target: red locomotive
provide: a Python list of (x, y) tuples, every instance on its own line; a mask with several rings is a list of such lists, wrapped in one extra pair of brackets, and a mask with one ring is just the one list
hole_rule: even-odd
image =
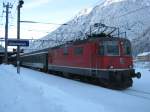
[(124, 88), (132, 86), (133, 80), (132, 82), (132, 77), (136, 77), (140, 78), (140, 73), (135, 74), (133, 67), (132, 57), (131, 52), (131, 45), (129, 40), (121, 38), (100, 37), (98, 37), (93, 38), (89, 38), (85, 40), (80, 40), (73, 42), (68, 43), (49, 49), (48, 58), (48, 70), (57, 71), (59, 71), (65, 74), (72, 74), (77, 75), (83, 77), (93, 78), (97, 80), (105, 85), (113, 87), (119, 87)]

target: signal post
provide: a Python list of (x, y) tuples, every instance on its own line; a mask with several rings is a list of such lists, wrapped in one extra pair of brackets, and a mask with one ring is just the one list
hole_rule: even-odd
[[(22, 6), (24, 3), (24, 1), (23, 0), (19, 0), (17, 8), (17, 40), (20, 40), (20, 10)], [(20, 47), (18, 44), (17, 49), (17, 73), (20, 74)]]

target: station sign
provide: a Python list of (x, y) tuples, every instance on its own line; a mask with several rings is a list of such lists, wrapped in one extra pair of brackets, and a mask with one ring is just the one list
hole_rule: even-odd
[(8, 46), (25, 46), (23, 47), (28, 46), (29, 46), (29, 40), (25, 39), (8, 39), (8, 43), (7, 41)]

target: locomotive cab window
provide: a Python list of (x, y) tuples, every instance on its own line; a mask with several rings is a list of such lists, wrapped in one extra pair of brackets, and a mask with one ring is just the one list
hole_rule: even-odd
[(99, 54), (103, 56), (105, 53), (105, 46), (101, 43), (99, 46)]
[(75, 48), (74, 49), (74, 54), (77, 55), (82, 55), (83, 53), (83, 47), (77, 47)]
[(100, 55), (113, 56), (118, 56), (119, 54), (119, 46), (118, 41), (102, 41), (104, 42), (100, 42), (99, 49), (99, 53)]
[(131, 55), (131, 46), (130, 42), (127, 42), (127, 41), (123, 43), (123, 54), (126, 55)]

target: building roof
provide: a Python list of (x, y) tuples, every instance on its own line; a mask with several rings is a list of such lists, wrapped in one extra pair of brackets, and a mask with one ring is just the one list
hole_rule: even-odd
[(137, 55), (138, 56), (145, 56), (150, 55), (150, 52), (144, 52)]

